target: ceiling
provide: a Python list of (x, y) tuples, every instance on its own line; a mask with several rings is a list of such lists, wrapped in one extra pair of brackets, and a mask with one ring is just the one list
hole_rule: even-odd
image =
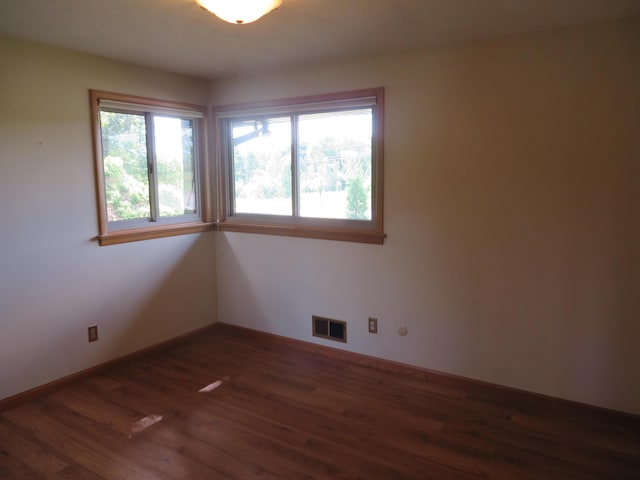
[(281, 8), (255, 23), (244, 25), (228, 24), (202, 9), (192, 0), (0, 0), (0, 35), (30, 40), (171, 71), (212, 79), (260, 71), (302, 66), (307, 64), (423, 49), (491, 37), (537, 31), (640, 15), (640, 0), (284, 0)]

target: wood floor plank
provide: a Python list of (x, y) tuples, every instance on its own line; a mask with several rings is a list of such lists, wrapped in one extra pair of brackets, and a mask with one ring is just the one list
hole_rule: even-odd
[(10, 480), (53, 478), (92, 480), (121, 479), (261, 479), (352, 480), (547, 479), (640, 479), (640, 418), (373, 359), (224, 325), (220, 325), (194, 339), (91, 377), (79, 380), (41, 398), (0, 413), (0, 478)]
[(2, 453), (12, 457), (29, 466), (34, 470), (34, 474), (38, 474), (46, 477), (57, 475), (65, 469), (68, 465), (65, 461), (48, 451), (45, 444), (44, 448), (36, 442), (31, 439), (29, 434), (11, 425), (4, 419), (0, 417), (0, 445), (2, 445)]

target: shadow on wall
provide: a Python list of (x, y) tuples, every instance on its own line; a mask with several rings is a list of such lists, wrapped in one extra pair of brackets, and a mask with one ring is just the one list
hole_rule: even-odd
[[(537, 43), (523, 44), (527, 52), (503, 47), (460, 51), (460, 59), (448, 54), (445, 66), (429, 77), (429, 88), (402, 111), (409, 119), (424, 114), (425, 133), (386, 130), (397, 135), (384, 156), (401, 160), (404, 173), (390, 163), (384, 199), (395, 208), (386, 212), (387, 225), (397, 227), (390, 232), (389, 246), (398, 241), (397, 264), (403, 265), (396, 275), (404, 280), (414, 315), (424, 323), (411, 331), (423, 336), (424, 347), (415, 341), (416, 358), (437, 360), (436, 369), (544, 393), (637, 412), (640, 398), (637, 339), (640, 335), (640, 249), (638, 140), (630, 128), (637, 116), (637, 89), (630, 88), (638, 73), (630, 66), (625, 51), (599, 58), (591, 48), (569, 42), (553, 46), (553, 53), (540, 56)], [(389, 105), (387, 119), (395, 112)]]
[[(511, 383), (520, 376), (530, 381), (545, 372), (539, 383), (551, 382), (558, 393), (568, 384), (605, 399), (609, 383), (622, 385), (615, 377), (626, 371), (630, 379), (636, 364), (633, 342), (640, 332), (634, 317), (640, 306), (632, 285), (637, 285), (637, 230), (631, 226), (632, 211), (624, 199), (615, 199), (616, 191), (601, 191), (602, 172), (584, 173), (590, 169), (584, 164), (575, 171), (565, 167), (503, 165), (499, 171), (484, 172), (470, 164), (433, 170), (440, 185), (456, 185), (456, 197), (438, 205), (446, 205), (429, 220), (437, 238), (434, 243), (438, 253), (431, 258), (430, 267), (434, 272), (441, 312), (446, 312), (449, 319), (442, 333), (452, 339), (451, 361), (456, 371), (474, 369), (494, 373), (493, 381)], [(440, 188), (434, 181), (433, 192)]]
[[(109, 356), (120, 356), (161, 342), (210, 324), (216, 322), (215, 245), (213, 233), (198, 234), (179, 259), (175, 258), (167, 265), (155, 265), (165, 263), (152, 255), (139, 264), (130, 263), (122, 270), (123, 284), (120, 290), (123, 294), (101, 299), (105, 310), (112, 311), (119, 320), (110, 333), (106, 335), (101, 332), (101, 338), (108, 346)], [(128, 305), (123, 305), (120, 298), (128, 298)], [(172, 253), (162, 249), (157, 252), (159, 256), (165, 253)], [(132, 289), (138, 292), (131, 296), (128, 292)], [(137, 242), (141, 248), (145, 248), (144, 242)], [(162, 242), (163, 239), (155, 239), (150, 242)], [(186, 237), (178, 239), (187, 243)], [(160, 272), (153, 270), (154, 265)], [(109, 326), (108, 318), (104, 323)]]
[[(6, 369), (2, 381), (3, 385), (20, 390), (5, 392), (7, 397), (167, 340), (216, 322), (215, 245), (213, 233), (203, 234), (152, 240), (104, 247), (89, 246), (94, 265), (83, 273), (89, 277), (83, 281), (89, 286), (82, 293), (95, 292), (95, 298), (74, 300), (75, 293), (68, 290), (75, 284), (62, 282), (56, 289), (57, 295), (66, 299), (67, 305), (51, 304), (51, 317), (41, 321), (59, 322), (39, 348), (27, 353), (19, 369)], [(93, 324), (98, 325), (99, 341), (91, 343), (87, 342), (87, 327)]]
[[(269, 243), (271, 249), (258, 252), (253, 249), (238, 253), (233, 240), (254, 242), (260, 237), (253, 234), (219, 232), (217, 240), (218, 295), (225, 300), (219, 303), (220, 320), (249, 328), (272, 332), (276, 326), (273, 322), (287, 318), (274, 319), (273, 312), (281, 310), (282, 305), (287, 305), (290, 310), (306, 300), (288, 288), (288, 284), (281, 278), (290, 269), (285, 265), (295, 259), (287, 256), (286, 247), (286, 240), (276, 237), (266, 237), (265, 241)], [(275, 264), (282, 268), (274, 269), (273, 261), (276, 256), (284, 261)], [(265, 255), (267, 251), (273, 255)]]
[[(387, 297), (377, 288), (371, 288), (370, 280), (383, 277), (374, 273), (381, 271), (385, 251), (383, 246), (335, 241), (227, 232), (218, 232), (217, 242), (218, 252), (217, 262), (220, 321), (341, 349), (362, 351), (370, 337), (366, 330), (367, 316), (379, 311), (376, 305)], [(312, 314), (349, 322), (348, 344), (324, 340), (312, 336)]]
[[(430, 267), (435, 269), (442, 312), (446, 310), (449, 320), (441, 333), (451, 338), (451, 363), (454, 371), (466, 371), (481, 378), (491, 371), (492, 381), (566, 397), (579, 396), (607, 405), (611, 399), (640, 397), (626, 389), (640, 373), (634, 339), (640, 335), (637, 313), (640, 307), (638, 268), (640, 229), (637, 219), (637, 163), (629, 152), (630, 139), (621, 138), (607, 126), (624, 99), (611, 98), (593, 100), (577, 87), (584, 81), (578, 77), (573, 92), (564, 79), (546, 79), (558, 87), (543, 99), (526, 93), (539, 91), (532, 76), (531, 84), (517, 92), (505, 85), (500, 110), (481, 97), (460, 99), (457, 133), (462, 140), (458, 143), (436, 144), (422, 187), (428, 194), (426, 211), (421, 213), (437, 243), (439, 254), (430, 259)], [(479, 93), (463, 84), (455, 90)], [(466, 101), (473, 102), (473, 108), (462, 114)], [(583, 104), (601, 113), (584, 112)]]

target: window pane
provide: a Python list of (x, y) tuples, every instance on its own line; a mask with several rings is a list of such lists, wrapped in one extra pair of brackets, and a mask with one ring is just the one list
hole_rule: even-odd
[(233, 184), (235, 195), (235, 213), (246, 213), (284, 215), (292, 215), (291, 160), (291, 121), (289, 116), (257, 120), (232, 121), (233, 147)]
[(154, 116), (154, 141), (156, 160), (159, 216), (176, 216), (196, 213), (196, 183), (194, 157), (193, 121), (172, 117)]
[(103, 110), (100, 115), (104, 176), (108, 221), (145, 218), (150, 218), (149, 185), (147, 157), (145, 119), (143, 115), (108, 112)]
[(303, 115), (299, 116), (299, 162), (298, 171), (300, 195), (300, 215), (304, 217), (346, 219), (371, 220), (372, 109), (366, 109)]

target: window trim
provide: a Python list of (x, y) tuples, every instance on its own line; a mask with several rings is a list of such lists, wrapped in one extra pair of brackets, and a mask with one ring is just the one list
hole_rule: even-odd
[[(91, 118), (91, 127), (93, 142), (95, 179), (98, 213), (98, 241), (101, 246), (215, 230), (216, 224), (212, 219), (210, 185), (210, 171), (206, 161), (208, 132), (207, 125), (207, 108), (191, 104), (97, 90), (90, 90)], [(108, 220), (106, 198), (102, 148), (100, 114), (102, 100), (111, 107), (118, 102), (126, 110), (168, 114), (172, 112), (178, 114), (197, 115), (197, 121), (194, 125), (194, 130), (198, 139), (195, 155), (197, 174), (197, 187), (200, 214), (186, 215), (183, 220), (161, 221), (145, 226), (114, 228)]]
[[(215, 120), (215, 154), (217, 170), (218, 203), (218, 229), (222, 231), (240, 232), (345, 241), (375, 244), (383, 244), (386, 235), (383, 229), (384, 117), (384, 87), (250, 103), (218, 106), (213, 108)], [(256, 214), (232, 214), (231, 181), (231, 161), (228, 128), (229, 121), (236, 118), (269, 115), (314, 113), (324, 111), (356, 109), (364, 106), (371, 107), (373, 111), (371, 188), (372, 188), (371, 220), (330, 219)]]

